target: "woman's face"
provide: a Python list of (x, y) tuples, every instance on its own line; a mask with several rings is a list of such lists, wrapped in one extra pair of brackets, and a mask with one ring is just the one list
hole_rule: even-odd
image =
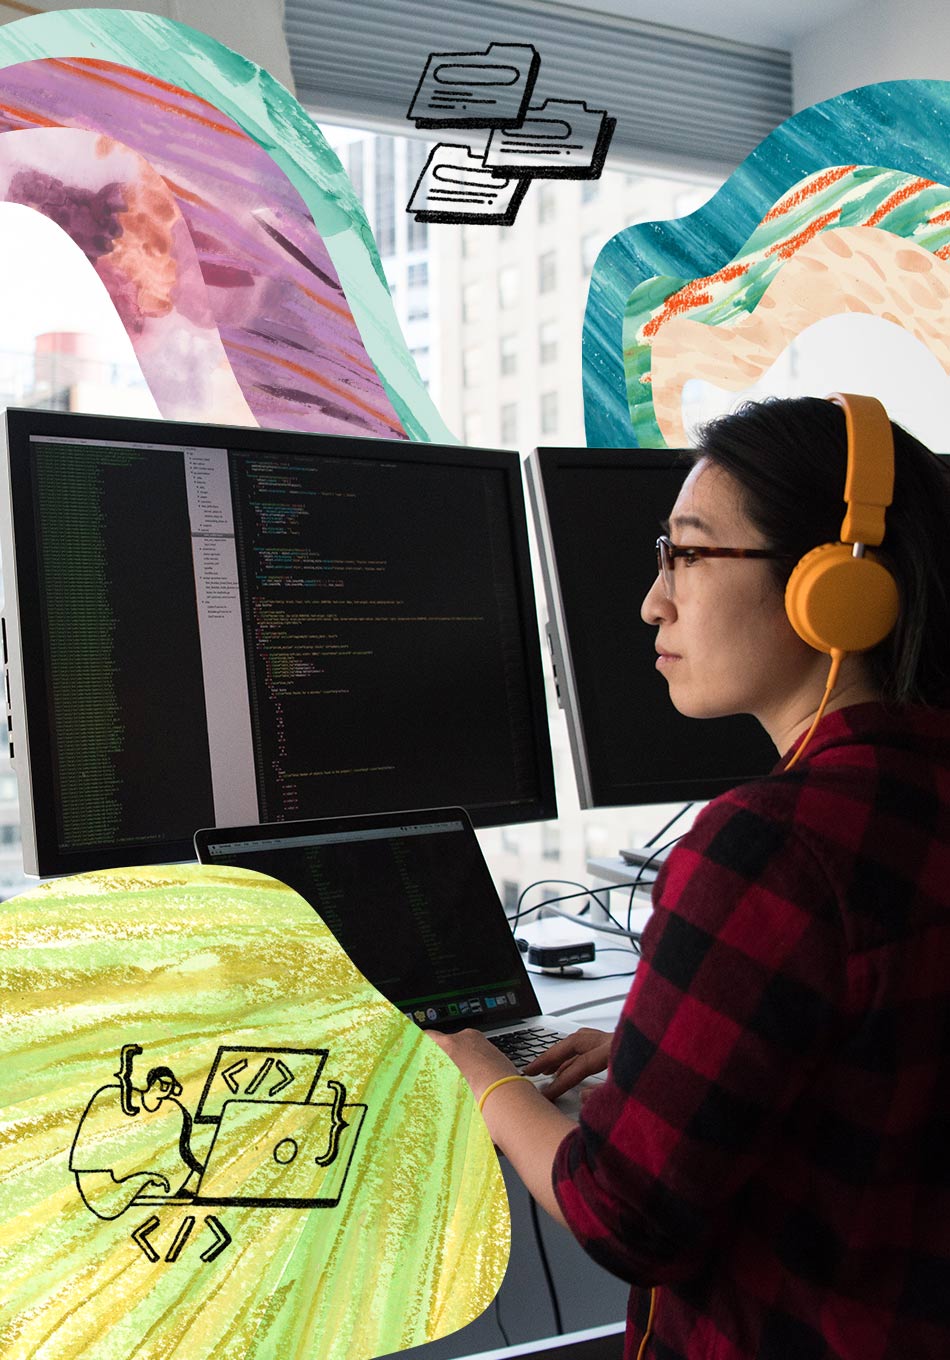
[[(828, 661), (798, 638), (786, 617), (783, 594), (772, 575), (772, 561), (760, 559), (699, 558), (689, 565), (681, 558), (674, 563), (674, 600), (668, 600), (659, 575), (643, 602), (641, 618), (657, 627), (658, 669), (668, 682), (671, 701), (687, 717), (715, 717), (738, 713), (753, 713), (782, 750), (782, 737), (814, 704), (815, 683), (821, 688)], [(675, 545), (741, 548), (769, 547), (743, 510), (738, 482), (728, 473), (702, 460), (689, 472), (671, 513), (669, 535)]]

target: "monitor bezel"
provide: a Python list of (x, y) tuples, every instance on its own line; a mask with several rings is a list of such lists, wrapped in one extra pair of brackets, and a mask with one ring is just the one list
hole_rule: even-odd
[(58, 843), (54, 804), (54, 770), (48, 719), (49, 696), (38, 610), (28, 611), (28, 600), (39, 600), (39, 578), (34, 536), (16, 527), (25, 512), (31, 525), (29, 447), (32, 436), (175, 446), (226, 447), (236, 451), (304, 455), (317, 452), (315, 440), (335, 455), (501, 470), (505, 475), (508, 492), (508, 516), (528, 702), (532, 718), (533, 757), (538, 779), (537, 796), (525, 804), (498, 803), (470, 811), (475, 826), (492, 826), (553, 819), (558, 814), (528, 537), (526, 508), (519, 456), (512, 451), (358, 436), (320, 434), (269, 428), (8, 408), (5, 414), (0, 479), (0, 537), (5, 589), (3, 607), (9, 736), (21, 807), (21, 831), (25, 873), (46, 876), (193, 859), (192, 831), (180, 840), (126, 842), (112, 850), (63, 850)]
[[(547, 631), (553, 661), (559, 705), (564, 712), (581, 808), (618, 807), (709, 800), (743, 783), (763, 776), (768, 770), (750, 770), (743, 774), (704, 778), (692, 777), (629, 783), (630, 797), (615, 797), (598, 777), (584, 720), (584, 704), (579, 692), (577, 668), (567, 624), (549, 503), (552, 493), (552, 484), (560, 468), (582, 466), (596, 460), (603, 467), (658, 468), (687, 473), (693, 457), (690, 449), (594, 448), (536, 447), (525, 460), (529, 496), (538, 542), (542, 576), (548, 612)], [(646, 627), (636, 617), (630, 627)]]

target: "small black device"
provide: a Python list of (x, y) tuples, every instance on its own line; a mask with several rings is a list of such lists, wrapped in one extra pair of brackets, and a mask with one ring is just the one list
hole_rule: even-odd
[(546, 969), (557, 969), (594, 960), (595, 956), (595, 944), (591, 941), (547, 945), (529, 944), (527, 951), (528, 962), (535, 966)]

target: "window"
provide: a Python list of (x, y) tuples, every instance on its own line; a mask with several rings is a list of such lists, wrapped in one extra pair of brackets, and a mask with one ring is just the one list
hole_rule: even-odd
[(558, 349), (558, 324), (553, 321), (542, 322), (539, 328), (539, 361), (543, 364), (553, 362), (557, 359)]
[(581, 191), (581, 201), (583, 205), (598, 199), (600, 186), (598, 180), (586, 180), (582, 182)]
[(543, 860), (559, 860), (561, 852), (560, 847), (560, 832), (556, 823), (543, 823), (541, 828), (542, 834), (542, 843), (541, 854)]
[(517, 360), (518, 340), (515, 334), (501, 336), (499, 347), (499, 368), (501, 375), (511, 375), (517, 371)]
[(504, 879), (502, 886), (502, 896), (505, 911), (507, 915), (514, 915), (517, 911), (520, 894), (520, 886), (518, 882), (512, 880)]
[(547, 251), (540, 256), (538, 262), (538, 290), (541, 294), (553, 291), (556, 287), (556, 278), (557, 274), (556, 263), (556, 251)]
[(364, 143), (360, 141), (355, 141), (346, 148), (346, 159), (348, 171), (348, 175), (357, 198), (362, 202), (364, 197)]
[(482, 416), (480, 411), (466, 412), (463, 418), (463, 442), (469, 446), (480, 446), (482, 442)]
[(407, 280), (409, 288), (425, 288), (428, 284), (428, 260), (409, 264), (407, 272)]
[(504, 403), (500, 409), (500, 440), (502, 444), (508, 446), (517, 444), (518, 418), (518, 408), (517, 403)]
[[(406, 145), (406, 184), (402, 202), (408, 202), (423, 170), (427, 161), (430, 147), (427, 142), (411, 138)], [(426, 248), (428, 243), (428, 223), (417, 220), (414, 214), (406, 214), (407, 226), (406, 230), (407, 246), (408, 250), (421, 250)]]
[(427, 294), (417, 289), (414, 293), (410, 293), (409, 297), (407, 317), (407, 321), (419, 321), (428, 319), (429, 314)]
[(509, 309), (515, 306), (518, 302), (520, 278), (519, 271), (516, 266), (505, 266), (498, 272), (498, 290), (499, 304), (502, 309)]
[(462, 293), (462, 320), (469, 323), (479, 320), (481, 311), (480, 301), (481, 297), (481, 287), (479, 283), (473, 282), (463, 286)]
[(582, 271), (585, 276), (590, 275), (600, 249), (601, 237), (599, 233), (587, 233), (581, 239), (581, 263)]
[(540, 225), (554, 221), (556, 216), (556, 192), (553, 185), (542, 183), (538, 187), (538, 221)]
[(541, 431), (544, 435), (556, 433), (558, 417), (558, 395), (556, 391), (549, 391), (541, 395), (540, 406)]
[(476, 347), (471, 347), (463, 350), (462, 363), (462, 375), (463, 387), (470, 388), (479, 384), (481, 377), (481, 349)]
[(386, 136), (378, 136), (374, 138), (375, 152), (375, 237), (380, 256), (384, 257), (395, 252), (395, 190), (394, 167), (394, 138)]

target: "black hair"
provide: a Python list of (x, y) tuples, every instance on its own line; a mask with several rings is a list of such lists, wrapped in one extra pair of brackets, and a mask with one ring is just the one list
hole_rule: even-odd
[(155, 1080), (162, 1079), (170, 1079), (174, 1085), (178, 1085), (177, 1079), (171, 1068), (167, 1066), (157, 1066), (150, 1069), (147, 1075), (146, 1082), (146, 1090)]
[[(773, 550), (788, 558), (771, 564), (782, 589), (798, 559), (818, 544), (838, 541), (845, 509), (843, 496), (847, 461), (847, 434), (844, 410), (834, 402), (817, 398), (805, 397), (748, 403), (702, 427), (693, 462), (703, 459), (731, 474), (741, 488), (745, 512)], [(871, 676), (885, 702), (950, 707), (950, 459), (942, 459), (892, 421), (895, 452), (894, 503), (886, 510), (885, 535), (877, 556), (891, 571), (899, 586), (900, 614), (893, 632), (867, 655)]]

